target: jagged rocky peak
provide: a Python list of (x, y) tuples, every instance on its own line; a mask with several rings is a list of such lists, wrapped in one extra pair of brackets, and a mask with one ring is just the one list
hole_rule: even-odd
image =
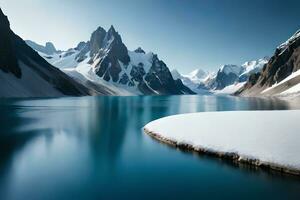
[(7, 17), (7, 16), (4, 15), (0, 7), (0, 57), (0, 69), (4, 71), (5, 72), (9, 72), (13, 73), (16, 77), (20, 78), (21, 76), (21, 70), (18, 64), (14, 47), (13, 42), (13, 34), (11, 30), (10, 29), (10, 24)]
[(139, 47), (135, 50), (133, 51), (136, 53), (141, 53), (145, 54), (145, 51), (140, 47)]
[(107, 32), (102, 27), (98, 27), (97, 30), (94, 31), (91, 36), (90, 41), (90, 56), (92, 57), (96, 54), (97, 54), (99, 50), (103, 47), (104, 43), (104, 39), (106, 36)]
[(130, 60), (127, 48), (123, 43), (121, 37), (112, 25), (109, 30), (106, 32), (106, 30), (101, 27), (98, 27), (97, 30), (92, 33), (90, 41), (90, 55), (94, 61), (95, 56), (101, 57), (106, 56), (110, 57), (110, 58), (114, 63), (117, 59), (119, 60), (123, 63), (127, 65)]
[[(122, 65), (128, 65), (130, 61), (130, 56), (129, 58), (127, 47), (123, 43), (121, 37), (112, 25), (107, 32), (102, 28), (100, 27), (92, 34), (90, 42), (90, 53), (91, 59), (90, 63), (94, 65), (94, 71), (99, 77), (103, 77), (104, 80), (109, 81), (111, 80), (116, 83), (119, 79), (119, 74), (122, 70)], [(98, 59), (97, 63), (93, 63), (97, 60)]]

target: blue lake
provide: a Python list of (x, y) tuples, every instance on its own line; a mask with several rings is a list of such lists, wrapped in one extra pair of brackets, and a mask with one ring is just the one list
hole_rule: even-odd
[[(240, 166), (215, 158), (184, 152), (160, 143), (154, 140), (142, 132), (142, 127), (152, 120), (172, 114), (195, 112), (242, 110), (261, 110), (296, 109), (300, 106), (290, 102), (273, 99), (249, 98), (242, 98), (226, 96), (140, 96), (135, 97), (92, 97), (70, 98), (40, 99), (0, 99), (0, 200), (26, 199), (30, 200), (41, 199), (45, 200), (50, 199), (300, 199), (300, 178), (263, 171), (244, 166)], [(230, 125), (235, 126), (234, 120)]]

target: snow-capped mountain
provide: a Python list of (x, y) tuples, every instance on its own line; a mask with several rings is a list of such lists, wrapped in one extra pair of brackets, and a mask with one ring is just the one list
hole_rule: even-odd
[[(85, 42), (80, 42), (77, 46), (66, 51), (59, 52), (52, 54), (47, 54), (36, 49), (36, 45), (31, 46), (50, 63), (55, 66), (64, 70), (69, 75), (84, 84), (87, 82), (99, 85), (103, 85), (115, 91), (115, 93), (124, 94), (124, 92), (130, 94), (189, 94), (193, 93), (190, 89), (183, 85), (181, 81), (174, 80), (166, 64), (158, 58), (158, 56), (152, 52), (146, 53), (143, 49), (139, 48), (134, 51), (129, 51), (122, 41), (121, 37), (112, 25), (108, 31), (100, 27), (92, 33), (89, 41)], [(92, 85), (85, 85), (90, 87)], [(95, 89), (98, 87), (92, 87)]]
[(181, 75), (177, 70), (173, 70), (172, 73), (174, 79), (181, 79), (184, 85), (185, 85), (195, 92), (198, 93), (205, 93), (209, 92), (216, 93), (233, 93), (242, 87), (251, 75), (258, 72), (262, 70), (263, 66), (268, 62), (268, 57), (257, 60), (246, 62), (241, 65), (223, 65), (215, 72), (209, 73), (199, 69), (193, 71), (189, 74), (185, 75)]
[(215, 78), (211, 80), (208, 84), (209, 88), (213, 89), (214, 90), (220, 90), (226, 87), (226, 86), (234, 84), (236, 82), (238, 82), (240, 74), (243, 73), (243, 69), (244, 70), (242, 66), (234, 65), (222, 65), (216, 74)]
[(210, 93), (209, 90), (209, 88), (207, 88), (206, 83), (209, 79), (211, 76), (211, 74), (201, 69), (197, 69), (186, 75), (184, 75), (180, 74), (177, 70), (172, 70), (171, 73), (174, 79), (177, 80), (181, 80), (183, 84), (189, 88), (193, 91), (198, 94), (205, 94)]
[(274, 54), (269, 61), (262, 70), (261, 73), (253, 74), (249, 79), (243, 88), (242, 88), (236, 93), (238, 94), (247, 96), (252, 95), (287, 95), (287, 93), (300, 93), (299, 85), (300, 83), (300, 30), (298, 30), (293, 36), (283, 43), (277, 47)]
[(89, 90), (82, 85), (76, 82), (58, 69), (54, 67), (47, 62), (37, 53), (28, 46), (27, 46), (25, 42), (10, 29), (10, 25), (7, 17), (3, 13), (1, 9), (0, 10), (0, 64), (0, 78), (1, 82), (0, 87), (0, 97), (52, 97), (70, 95), (74, 96), (89, 95)]
[(241, 82), (247, 81), (250, 75), (253, 74), (260, 72), (265, 64), (267, 64), (270, 58), (268, 57), (264, 57), (264, 58), (257, 60), (246, 62), (241, 66), (244, 68), (244, 72), (240, 75), (239, 80)]

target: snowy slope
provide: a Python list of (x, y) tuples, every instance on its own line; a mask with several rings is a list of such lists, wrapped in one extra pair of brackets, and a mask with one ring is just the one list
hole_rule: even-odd
[(219, 70), (218, 72), (222, 73), (226, 73), (224, 74), (229, 75), (230, 73), (234, 74), (238, 76), (244, 71), (244, 68), (242, 66), (234, 65), (222, 65)]
[(277, 49), (281, 52), (278, 54), (281, 54), (287, 50), (289, 46), (295, 42), (300, 38), (300, 30), (297, 30), (299, 31), (295, 31), (297, 32), (293, 35), (286, 41), (277, 47)]
[(276, 83), (270, 87), (267, 88), (261, 92), (261, 94), (268, 95), (285, 95), (292, 94), (300, 92), (300, 90), (298, 86), (297, 86), (300, 82), (300, 70), (298, 70), (290, 75), (280, 82), (278, 83)]
[(212, 92), (215, 94), (233, 94), (241, 88), (243, 87), (246, 82), (238, 82), (236, 83), (235, 83), (231, 85), (229, 85), (224, 88), (220, 90), (213, 90)]
[(268, 57), (264, 57), (264, 58), (247, 62), (245, 62), (242, 66), (244, 70), (242, 71), (244, 72), (239, 75), (239, 79), (242, 81), (247, 81), (250, 75), (256, 73), (260, 72), (264, 66), (264, 65), (268, 63), (269, 59)]
[[(274, 169), (300, 175), (300, 159), (299, 155), (300, 149), (300, 129), (298, 123), (300, 115), (300, 111), (242, 111), (240, 112), (216, 112), (185, 114), (166, 117), (151, 122), (144, 127), (144, 130), (150, 135), (161, 141), (179, 145), (183, 147), (190, 147), (196, 151), (207, 152), (220, 156), (222, 156), (239, 161), (243, 161), (260, 166), (270, 166)], [(235, 126), (227, 126), (233, 122)], [(187, 130), (186, 127), (194, 127)]]

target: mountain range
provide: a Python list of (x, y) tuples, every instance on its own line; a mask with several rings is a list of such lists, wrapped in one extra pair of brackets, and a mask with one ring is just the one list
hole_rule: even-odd
[(146, 52), (140, 47), (130, 52), (123, 42), (120, 34), (111, 26), (108, 30), (98, 27), (91, 35), (87, 41), (79, 42), (77, 46), (64, 51), (56, 49), (54, 44), (50, 42), (41, 45), (29, 40), (25, 41), (14, 33), (10, 28), (10, 24), (7, 18), (0, 9), (0, 63), (0, 76), (2, 83), (0, 87), (0, 97), (46, 97), (69, 96), (100, 95), (163, 95), (196, 94), (226, 93), (244, 96), (251, 96), (296, 95), (300, 94), (300, 30), (285, 42), (277, 47), (273, 56), (247, 62), (241, 65), (228, 64), (221, 66), (216, 72), (207, 72), (201, 69), (195, 70), (189, 74), (183, 75), (176, 70), (170, 71), (165, 62), (159, 59), (158, 55), (151, 52)]
[(191, 88), (194, 92), (203, 94), (208, 92), (213, 93), (224, 93), (242, 96), (266, 96), (289, 97), (296, 97), (300, 95), (300, 29), (286, 41), (277, 47), (272, 57), (271, 58), (267, 57), (257, 60), (246, 62), (242, 65), (222, 65), (217, 72), (209, 73), (201, 72), (199, 77), (193, 76), (193, 72), (187, 75), (182, 75), (175, 71), (172, 72), (175, 77), (182, 80), (185, 85)]
[(202, 69), (198, 69), (193, 71), (189, 74), (185, 75), (180, 74), (177, 70), (173, 70), (172, 73), (174, 79), (178, 79), (182, 80), (183, 84), (184, 84), (196, 93), (200, 94), (217, 93), (227, 93), (232, 94), (234, 93), (243, 86), (251, 75), (256, 73), (260, 71), (267, 62), (268, 64), (269, 57), (264, 57), (264, 58), (257, 60), (246, 62), (241, 65), (236, 65), (230, 64), (222, 65), (217, 71), (213, 72), (206, 72)]
[(105, 88), (106, 95), (149, 95), (172, 94), (193, 94), (194, 92), (182, 84), (181, 80), (174, 80), (168, 67), (163, 61), (159, 59), (157, 55), (151, 52), (147, 53), (140, 47), (133, 51), (129, 51), (126, 46), (122, 41), (120, 34), (111, 26), (108, 31), (100, 27), (92, 33), (90, 39), (86, 42), (80, 42), (75, 48), (71, 48), (66, 51), (57, 51), (52, 43), (47, 43), (45, 47), (32, 41), (25, 42), (34, 49), (51, 64), (62, 70), (71, 77), (87, 87), (97, 91), (101, 88)]

